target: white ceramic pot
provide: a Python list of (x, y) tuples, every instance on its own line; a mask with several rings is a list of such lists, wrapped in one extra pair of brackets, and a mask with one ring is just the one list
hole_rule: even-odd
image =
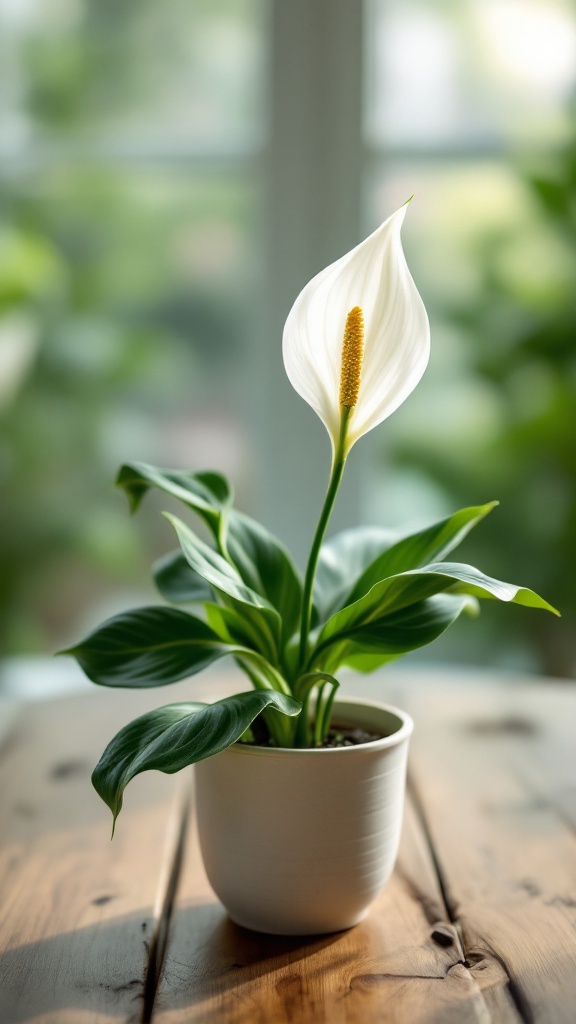
[(414, 725), (408, 715), (396, 708), (367, 701), (341, 699), (335, 703), (332, 721), (381, 733), (385, 737), (370, 743), (341, 748), (305, 749), (268, 748), (238, 744), (195, 765), (198, 827), (202, 853), (209, 881), (232, 919), (247, 928), (277, 934), (320, 934), (349, 928), (364, 918), (370, 905), (391, 874), (397, 852), (402, 818), (408, 742)]

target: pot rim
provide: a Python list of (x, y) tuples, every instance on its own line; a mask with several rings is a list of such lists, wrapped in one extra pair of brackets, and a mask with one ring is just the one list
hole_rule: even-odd
[(225, 752), (233, 752), (241, 756), (265, 756), (270, 757), (301, 756), (345, 756), (369, 754), (399, 745), (409, 739), (413, 731), (414, 725), (412, 718), (407, 712), (391, 704), (362, 698), (344, 697), (334, 700), (334, 711), (352, 706), (366, 707), (388, 712), (397, 717), (401, 726), (393, 733), (380, 739), (346, 747), (317, 748), (313, 747), (299, 748), (262, 746), (251, 744), (236, 743), (227, 748)]

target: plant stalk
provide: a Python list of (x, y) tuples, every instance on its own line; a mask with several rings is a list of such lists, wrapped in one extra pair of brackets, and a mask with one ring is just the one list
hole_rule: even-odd
[(331, 514), (344, 470), (347, 455), (346, 446), (347, 424), (352, 409), (343, 405), (342, 409), (339, 441), (334, 456), (327, 492), (312, 544), (307, 566), (303, 590), (299, 658), (300, 670), (304, 667), (307, 658), (308, 638), (311, 624), (313, 588), (318, 559), (322, 542)]

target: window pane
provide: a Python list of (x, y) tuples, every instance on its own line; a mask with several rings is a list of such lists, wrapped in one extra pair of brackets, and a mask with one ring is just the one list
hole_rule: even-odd
[(564, 106), (576, 84), (576, 30), (572, 5), (566, 0), (462, 0), (457, 4), (435, 0), (370, 0), (368, 7), (369, 24), (368, 97), (366, 120), (368, 138), (373, 145), (433, 147), (450, 144), (458, 149), (501, 141), (543, 142), (561, 137), (570, 125)]
[(262, 102), (264, 0), (199, 0), (192, 5), (186, 0), (67, 0), (0, 0), (0, 24), (3, 107), (0, 129), (8, 151), (26, 143), (66, 138), (85, 141), (103, 140), (122, 150), (160, 145), (222, 148), (247, 147), (262, 135)]
[(451, 4), (372, 2), (377, 31), (368, 41), (372, 71), (367, 123), (382, 155), (373, 155), (366, 181), (370, 224), (378, 223), (412, 193), (417, 193), (402, 231), (409, 263), (429, 311), (432, 328), (431, 364), (416, 392), (393, 417), (380, 444), (381, 457), (390, 464), (385, 483), (371, 484), (371, 518), (418, 524), (465, 506), (499, 498), (501, 506), (467, 539), (459, 557), (500, 578), (533, 587), (562, 609), (562, 622), (522, 610), (485, 603), (478, 622), (463, 621), (422, 656), (437, 659), (448, 658), (572, 676), (576, 665), (576, 604), (571, 566), (576, 562), (575, 521), (576, 352), (572, 325), (576, 322), (576, 225), (574, 201), (576, 151), (569, 99), (576, 68), (572, 55), (576, 30), (573, 8), (563, 3), (531, 3), (499, 2)]
[(125, 504), (112, 485), (119, 462), (133, 460), (192, 469), (217, 468), (232, 477), (242, 507), (250, 508), (252, 453), (244, 384), (251, 372), (254, 296), (260, 264), (258, 169), (252, 153), (263, 132), (263, 68), (266, 4), (261, 0), (199, 2), (131, 0), (0, 0), (2, 89), (0, 164), (0, 423), (0, 647), (9, 652), (52, 651), (116, 610), (158, 599), (149, 583), (151, 552), (160, 555), (175, 543), (154, 499), (147, 501), (138, 522), (130, 521)]

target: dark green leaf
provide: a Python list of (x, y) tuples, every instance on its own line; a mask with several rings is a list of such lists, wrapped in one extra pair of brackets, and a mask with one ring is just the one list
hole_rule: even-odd
[(176, 517), (166, 515), (176, 531), (185, 557), (190, 566), (239, 611), (244, 619), (252, 624), (252, 630), (256, 629), (260, 639), (259, 648), (272, 662), (276, 661), (280, 642), (280, 619), (278, 613), (266, 599), (250, 588), (244, 583), (237, 569), (201, 540), (189, 527)]
[(229, 555), (245, 583), (254, 591), (264, 597), (280, 614), (282, 622), (282, 642), (288, 640), (298, 627), (302, 593), (302, 584), (297, 570), (288, 552), (279, 541), (257, 522), (242, 513), (231, 510), (228, 522), (227, 545)]
[(125, 613), (108, 620), (78, 645), (63, 652), (74, 656), (88, 677), (96, 684), (119, 687), (147, 687), (164, 685), (197, 673), (221, 657), (235, 653), (236, 648), (223, 642), (205, 622), (178, 610), (166, 607), (148, 607)]
[[(180, 500), (197, 512), (210, 528), (223, 555), (227, 555), (238, 571), (243, 582), (252, 590), (266, 599), (281, 615), (284, 635), (287, 639), (297, 627), (302, 586), (297, 570), (284, 546), (263, 527), (249, 517), (231, 508), (232, 492), (227, 480), (219, 474), (210, 472), (192, 474), (181, 471), (160, 469), (141, 463), (122, 465), (116, 483), (126, 491), (134, 512), (148, 488), (155, 487)], [(190, 600), (190, 598), (174, 597), (160, 587), (162, 593), (171, 600)]]
[(181, 703), (165, 706), (143, 715), (122, 729), (109, 743), (92, 775), (93, 786), (112, 811), (115, 821), (121, 809), (124, 789), (131, 779), (141, 772), (153, 769), (172, 774), (189, 765), (223, 751), (239, 739), (257, 716), (267, 708), (292, 717), (300, 713), (301, 704), (293, 698), (270, 690), (262, 691), (250, 691), (226, 698), (211, 705), (195, 703)]
[(337, 611), (361, 598), (376, 583), (388, 576), (418, 568), (433, 559), (440, 560), (462, 541), (468, 532), (496, 506), (496, 501), (488, 504), (464, 509), (424, 530), (411, 534), (377, 528), (361, 527), (344, 531), (332, 538), (322, 546), (319, 560), (314, 593), (314, 602), (317, 613), (315, 622), (324, 622)]
[(374, 527), (357, 527), (340, 532), (323, 544), (321, 548), (315, 580), (314, 591), (315, 622), (324, 622), (335, 612), (341, 608), (352, 584), (378, 556), (398, 539), (398, 532)]
[(211, 587), (188, 563), (180, 550), (170, 553), (157, 561), (153, 567), (153, 573), (156, 585), (162, 596), (172, 603), (202, 603), (212, 600), (214, 595)]
[(232, 597), (238, 602), (269, 610), (274, 611), (266, 600), (244, 583), (237, 569), (228, 562), (225, 558), (199, 538), (186, 524), (176, 517), (165, 513), (165, 516), (175, 529), (185, 558), (194, 571), (207, 581), (218, 591)]
[(352, 628), (346, 635), (342, 634), (339, 642), (328, 648), (327, 661), (332, 672), (344, 664), (363, 672), (369, 672), (411, 651), (426, 645), (438, 638), (458, 617), (464, 610), (468, 610), (475, 600), (465, 596), (447, 594), (439, 594), (377, 619), (372, 620), (365, 625)]
[(233, 496), (230, 486), (226, 478), (215, 472), (192, 473), (178, 470), (161, 469), (142, 463), (131, 463), (122, 466), (116, 480), (117, 486), (125, 490), (133, 512), (137, 509), (147, 490), (153, 487), (157, 488), (180, 500), (197, 512), (209, 527), (217, 540), (221, 539), (225, 529), (225, 518)]
[(366, 625), (436, 594), (449, 589), (455, 593), (462, 593), (481, 598), (491, 598), (546, 610), (558, 613), (549, 604), (532, 591), (488, 577), (473, 567), (457, 563), (444, 563), (440, 562), (389, 577), (376, 584), (366, 595), (338, 612), (326, 623), (317, 640), (317, 647), (322, 646), (328, 642), (348, 635), (350, 631)]
[(351, 604), (366, 594), (376, 584), (387, 577), (418, 568), (432, 561), (440, 561), (463, 540), (473, 527), (477, 525), (498, 503), (492, 502), (481, 506), (465, 508), (419, 532), (404, 536), (376, 558), (365, 570), (348, 592), (342, 606)]

